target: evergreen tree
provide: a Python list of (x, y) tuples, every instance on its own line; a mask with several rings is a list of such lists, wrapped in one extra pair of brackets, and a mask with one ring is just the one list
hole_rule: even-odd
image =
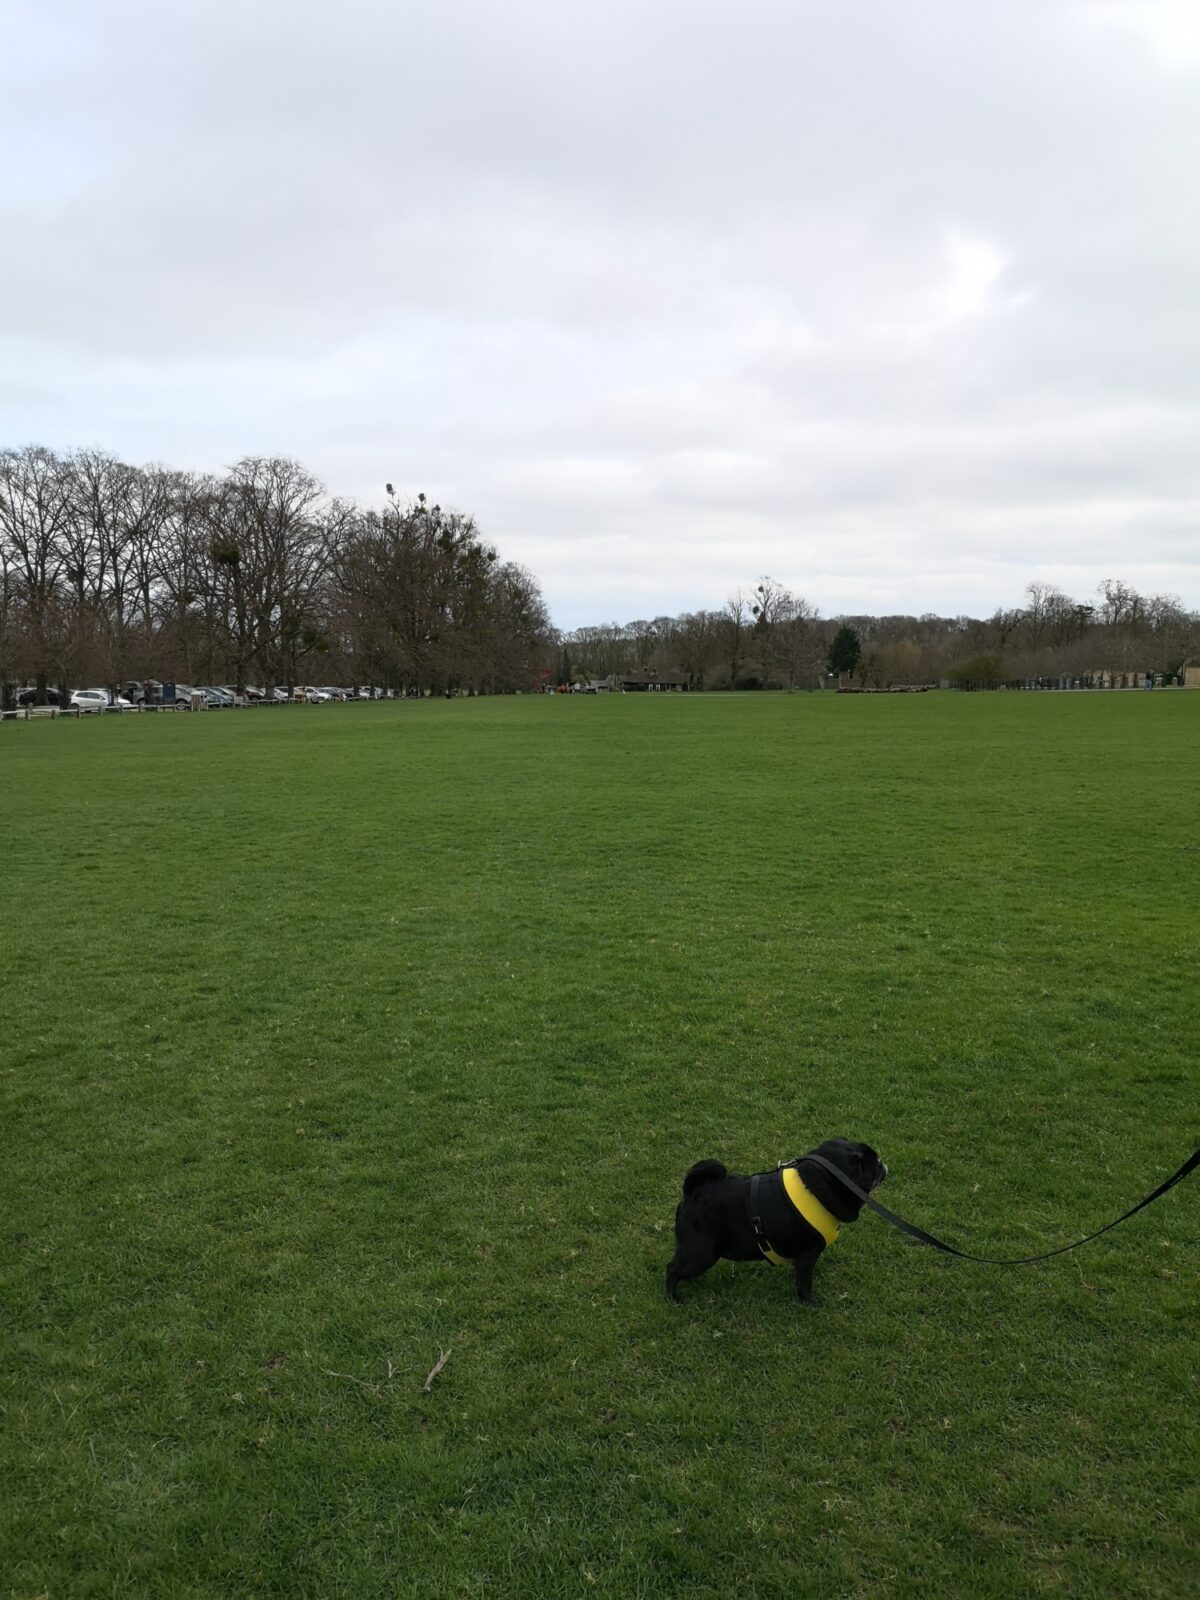
[(843, 625), (834, 636), (828, 657), (830, 670), (839, 676), (853, 674), (861, 656), (861, 645), (858, 635), (854, 629), (847, 625)]

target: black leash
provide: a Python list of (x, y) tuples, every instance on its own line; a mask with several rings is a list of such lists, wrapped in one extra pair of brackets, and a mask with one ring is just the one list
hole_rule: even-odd
[(873, 1211), (906, 1235), (938, 1250), (972, 1262), (995, 1265), (1013, 1265), (1034, 1263), (1071, 1251), (1112, 1230), (1166, 1193), (1200, 1165), (1199, 1148), (1161, 1185), (1114, 1221), (1074, 1243), (1036, 1255), (1020, 1258), (989, 1258), (970, 1254), (956, 1248), (885, 1208), (824, 1157), (813, 1154), (785, 1164), (798, 1165), (800, 1160), (810, 1161), (821, 1166)]

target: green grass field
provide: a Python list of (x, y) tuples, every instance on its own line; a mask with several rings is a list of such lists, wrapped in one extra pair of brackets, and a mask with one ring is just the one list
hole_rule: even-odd
[(1200, 1402), (1197, 1355), (1200, 1182), (1195, 1179), (1109, 1237), (1055, 1263), (1007, 1270), (950, 1262), (865, 1216), (818, 1266), (819, 1312), (798, 1307), (785, 1269), (722, 1263), (669, 1308), (661, 1290), (681, 1174), (706, 1154), (754, 1171), (837, 1133), (874, 1142), (892, 1167), (885, 1202), (969, 1249), (1006, 1254), (1052, 1247), (1109, 1220), (1177, 1166), (1197, 1143), (1200, 694), (534, 699), (307, 708), (0, 727), (4, 961), (0, 993), (2, 1282), (0, 1594), (27, 1600), (100, 1596), (733, 1597), (1194, 1596), (1200, 1583)]

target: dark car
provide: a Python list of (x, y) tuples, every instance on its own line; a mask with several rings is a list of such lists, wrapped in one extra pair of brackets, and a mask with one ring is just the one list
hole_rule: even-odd
[(162, 703), (162, 685), (159, 681), (150, 679), (144, 682), (133, 680), (126, 683), (122, 692), (125, 698), (135, 705)]

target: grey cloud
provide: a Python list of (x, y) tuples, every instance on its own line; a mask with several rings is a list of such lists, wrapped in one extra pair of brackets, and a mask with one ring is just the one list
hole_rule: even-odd
[(823, 605), (952, 610), (1012, 601), (1028, 577), (1061, 563), (1083, 587), (1137, 559), (1200, 604), (1200, 571), (1186, 537), (1200, 491), (1190, 449), (1200, 405), (1200, 210), (1193, 201), (1199, 60), (1141, 10), (1062, 0), (716, 4), (716, 0), (623, 0), (584, 9), (537, 0), (386, 3), (152, 5), (149, 0), (48, 0), (15, 13), (13, 91), (0, 111), (0, 137), (18, 154), (0, 185), (0, 226), (18, 244), (0, 259), (0, 410), (9, 439), (102, 442), (129, 455), (208, 467), (261, 448), (299, 453), (338, 491), (377, 495), (385, 477), (471, 507), (503, 548), (538, 571), (562, 623), (709, 604), (762, 569), (777, 572)]

